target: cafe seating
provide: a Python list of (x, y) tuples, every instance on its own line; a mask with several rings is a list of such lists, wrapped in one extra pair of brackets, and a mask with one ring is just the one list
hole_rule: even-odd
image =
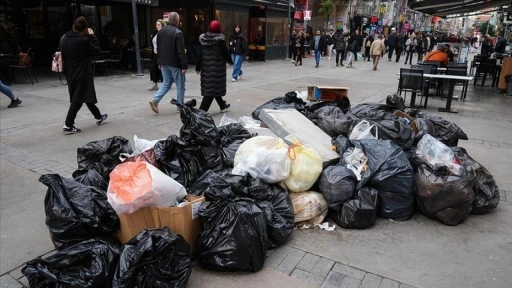
[(402, 92), (404, 92), (404, 103), (406, 99), (407, 92), (416, 93), (421, 93), (423, 96), (423, 90), (424, 86), (423, 78), (424, 70), (420, 69), (414, 69), (400, 68), (400, 75), (397, 92), (401, 96)]
[(123, 50), (118, 50), (120, 51), (113, 52), (111, 56), (110, 54), (110, 57), (106, 59), (107, 63), (107, 64), (112, 76), (114, 73), (114, 69), (117, 65), (117, 68), (121, 69), (122, 51)]
[(11, 72), (9, 73), (12, 77), (11, 81), (15, 82), (16, 80), (16, 72), (19, 71), (22, 73), (25, 79), (26, 80), (30, 79), (30, 80), (33, 86), (34, 84), (33, 78), (38, 82), (37, 76), (36, 75), (33, 69), (32, 63), (33, 63), (35, 57), (35, 53), (29, 50), (27, 54), (28, 54), (28, 58), (26, 59), (21, 59), (20, 57), (16, 58), (14, 58), (12, 64), (8, 65)]
[(101, 51), (103, 52), (99, 54), (94, 56), (91, 61), (93, 69), (93, 76), (97, 76), (96, 75), (97, 70), (102, 72), (99, 73), (104, 73), (106, 70), (108, 62), (107, 62), (109, 51)]
[(481, 61), (489, 59), (489, 56), (487, 55), (475, 55), (471, 63), (470, 68), (470, 75), (473, 75), (473, 70), (479, 65)]
[[(450, 75), (467, 76), (467, 66), (458, 66), (460, 67), (454, 66), (448, 66), (446, 71), (446, 75)], [(457, 86), (462, 86), (462, 90), (461, 97), (462, 101), (464, 101), (466, 97), (468, 85), (469, 80), (452, 80), (454, 85)]]
[(152, 57), (152, 52), (151, 48), (146, 48), (148, 49), (142, 49), (140, 55), (141, 53), (140, 60), (142, 73), (144, 73), (144, 72), (146, 65), (150, 65), (149, 66), (151, 69)]
[[(490, 87), (488, 86), (490, 85), (485, 85), (486, 80), (488, 76), (492, 76), (493, 81), (491, 85), (490, 86), (494, 86), (496, 85), (497, 71), (498, 71), (497, 66), (496, 59), (484, 59), (486, 60), (481, 60), (479, 64), (477, 65), (474, 80), (474, 84), (475, 86), (479, 86)], [(477, 82), (479, 77), (481, 77), (481, 84), (477, 85)]]

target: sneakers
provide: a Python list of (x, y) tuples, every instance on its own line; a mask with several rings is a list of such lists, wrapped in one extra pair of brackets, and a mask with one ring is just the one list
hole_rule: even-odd
[(158, 107), (158, 103), (154, 101), (149, 101), (150, 108), (151, 108), (153, 112), (158, 114), (159, 112)]
[(221, 108), (221, 113), (223, 113), (227, 112), (227, 111), (230, 106), (229, 102), (228, 104), (227, 102), (223, 108)]
[(232, 82), (236, 82), (238, 80), (236, 78), (232, 78)]
[(158, 90), (158, 86), (157, 83), (153, 83), (153, 85), (148, 88), (148, 91), (154, 91)]
[(241, 80), (242, 78), (242, 74), (240, 74), (237, 78), (237, 80)]
[(315, 68), (318, 68), (320, 66), (317, 64), (316, 63)]
[(96, 123), (98, 126), (103, 124), (106, 119), (107, 119), (108, 115), (109, 114), (102, 114), (101, 119), (95, 119), (97, 120)]
[(66, 136), (67, 135), (79, 133), (81, 132), (81, 129), (76, 128), (75, 126), (67, 127), (68, 126), (63, 126), (63, 132)]
[(8, 106), (8, 108), (14, 108), (19, 106), (22, 102), (23, 101), (18, 98), (14, 99), (16, 100), (11, 100), (11, 102)]

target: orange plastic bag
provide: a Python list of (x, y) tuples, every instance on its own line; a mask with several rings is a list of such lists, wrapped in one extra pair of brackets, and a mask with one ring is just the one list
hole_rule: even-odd
[(160, 206), (174, 206), (177, 201), (181, 201), (186, 195), (186, 190), (182, 185), (147, 162), (139, 161), (134, 162), (125, 162), (117, 166), (110, 174), (110, 180), (107, 192), (108, 201), (117, 213), (124, 214), (132, 213), (141, 208), (153, 205)]

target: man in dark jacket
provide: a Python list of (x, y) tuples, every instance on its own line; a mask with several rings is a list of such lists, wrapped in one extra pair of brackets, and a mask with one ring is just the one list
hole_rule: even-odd
[[(387, 41), (388, 57), (388, 61), (392, 61), (393, 52), (397, 46), (398, 38), (397, 34), (394, 30), (388, 37), (386, 43)], [(397, 61), (398, 63), (398, 60)]]
[(241, 32), (241, 28), (238, 24), (233, 27), (233, 34), (230, 36), (229, 43), (231, 58), (233, 66), (232, 78), (232, 82), (236, 82), (236, 81), (241, 79), (243, 73), (242, 69), (242, 64), (248, 54), (248, 48), (246, 39), (243, 36)]
[(169, 24), (159, 30), (157, 40), (157, 63), (161, 68), (163, 79), (163, 83), (150, 102), (149, 103), (151, 108), (155, 113), (159, 113), (158, 104), (164, 96), (170, 89), (173, 83), (176, 83), (177, 91), (177, 101), (182, 104), (184, 103), (185, 83), (185, 76), (188, 66), (186, 58), (184, 38), (182, 31), (178, 28), (180, 16), (177, 12), (171, 12), (169, 15)]
[(96, 105), (97, 101), (94, 83), (94, 78), (91, 61), (93, 56), (99, 54), (100, 50), (97, 39), (94, 35), (94, 31), (88, 27), (88, 22), (82, 15), (74, 21), (72, 30), (65, 34), (61, 41), (61, 53), (63, 64), (63, 72), (67, 80), (71, 103), (68, 111), (63, 129), (63, 133), (67, 135), (81, 132), (82, 131), (74, 126), (74, 122), (77, 114), (84, 102), (96, 120), (97, 125), (102, 125), (107, 118), (108, 114), (102, 114)]
[(200, 35), (199, 40), (201, 44), (201, 55), (195, 69), (196, 73), (200, 74), (201, 90), (201, 94), (203, 98), (199, 108), (204, 111), (208, 111), (214, 98), (219, 106), (221, 112), (225, 112), (230, 106), (222, 97), (226, 95), (226, 62), (232, 65), (233, 63), (227, 48), (225, 40), (225, 36), (221, 33), (221, 25), (219, 21), (213, 19), (209, 26), (209, 32)]
[(491, 43), (491, 40), (489, 35), (485, 35), (484, 39), (481, 44), (481, 50), (480, 55), (487, 56), (488, 56), (493, 53), (493, 47)]
[(315, 57), (315, 63), (316, 63), (315, 67), (318, 68), (319, 66), (321, 55), (323, 50), (324, 51), (326, 47), (325, 37), (322, 37), (320, 30), (317, 30), (316, 35), (314, 36), (312, 44), (314, 49)]

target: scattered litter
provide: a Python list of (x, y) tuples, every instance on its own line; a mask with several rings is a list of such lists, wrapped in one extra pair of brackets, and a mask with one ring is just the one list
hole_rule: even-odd
[(321, 224), (319, 224), (315, 225), (321, 229), (328, 231), (334, 231), (336, 226), (334, 225), (330, 226), (330, 223), (329, 222), (325, 222)]

